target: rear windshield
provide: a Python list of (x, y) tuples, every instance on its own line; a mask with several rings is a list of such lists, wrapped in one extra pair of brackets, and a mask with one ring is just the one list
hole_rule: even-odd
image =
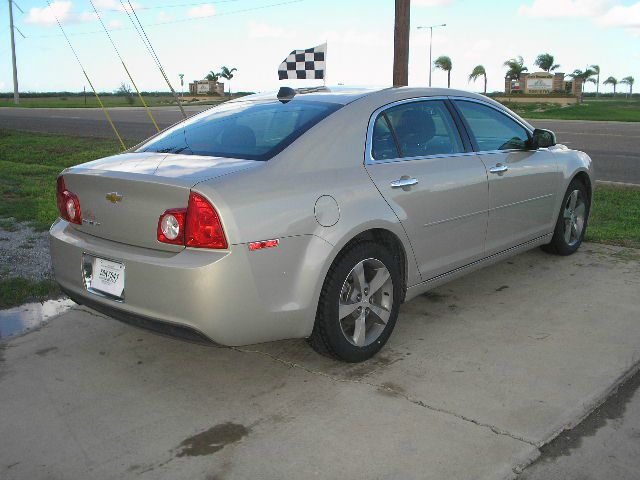
[(268, 160), (280, 152), (306, 131), (326, 117), (340, 108), (340, 104), (298, 100), (285, 103), (276, 100), (267, 102), (240, 102), (226, 103), (197, 115), (173, 127), (153, 138), (136, 151), (143, 152), (179, 153), (184, 154), (238, 158), (256, 160)]

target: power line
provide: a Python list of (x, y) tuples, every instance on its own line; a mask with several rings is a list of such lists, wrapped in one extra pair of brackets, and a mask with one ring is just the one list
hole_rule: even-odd
[[(61, 31), (78, 63), (98, 102), (106, 117), (113, 130), (121, 144), (123, 150), (126, 150), (126, 145), (119, 133), (109, 113), (98, 94), (75, 50), (62, 26), (56, 15), (54, 13), (54, 17)], [(50, 8), (49, 0), (46, 1)]]
[[(159, 22), (147, 24), (147, 27), (154, 27), (186, 22), (202, 20), (211, 18), (244, 13), (276, 7), (304, 2), (305, 0), (291, 0), (272, 4), (232, 11), (198, 17), (180, 19), (169, 21)], [(76, 32), (67, 34), (72, 36), (83, 35), (88, 35), (102, 33), (102, 30), (98, 30), (94, 31)], [(28, 36), (32, 39), (57, 37), (62, 36), (59, 34), (52, 34), (48, 35)], [(123, 27), (121, 28), (112, 28), (110, 32), (133, 30), (131, 27)]]
[(180, 100), (171, 83), (168, 78), (151, 42), (147, 35), (145, 30), (137, 15), (133, 6), (129, 0), (127, 1), (132, 12), (141, 29), (138, 29), (138, 27), (127, 10), (122, 0), (119, 1), (135, 28), (139, 36), (150, 54), (154, 60), (171, 91), (179, 107), (184, 118), (188, 118)]
[[(168, 8), (175, 8), (193, 6), (209, 5), (213, 5), (243, 1), (241, 0), (218, 0), (216, 1), (200, 2), (188, 3), (174, 4), (164, 5), (144, 6), (140, 6), (136, 8), (139, 10), (148, 10)], [(109, 8), (105, 7), (98, 11), (103, 12), (110, 11), (115, 12), (119, 12), (123, 10), (116, 8)], [(83, 12), (77, 12), (76, 10), (75, 14), (80, 14)]]
[(89, 0), (95, 12), (97, 17), (114, 49), (122, 64), (124, 69), (132, 83), (141, 102), (145, 108), (147, 114), (153, 123), (155, 127), (159, 133), (160, 129), (155, 120), (148, 106), (143, 98), (124, 61), (110, 34), (96, 9), (94, 4), (92, 0)]

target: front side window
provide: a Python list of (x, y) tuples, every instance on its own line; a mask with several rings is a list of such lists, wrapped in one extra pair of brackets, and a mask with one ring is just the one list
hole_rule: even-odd
[(510, 150), (515, 149), (522, 150), (526, 149), (529, 141), (529, 135), (527, 130), (513, 119), (493, 108), (474, 102), (459, 100), (454, 101), (465, 119), (477, 144), (480, 151)]
[(456, 126), (451, 115), (444, 102), (440, 100), (428, 100), (406, 103), (387, 109), (384, 113), (395, 135), (400, 156), (405, 158), (452, 154), (464, 152), (464, 147)]
[(204, 112), (178, 124), (148, 141), (137, 150), (141, 152), (160, 152), (248, 159), (253, 160), (268, 160), (284, 149), (305, 132), (326, 117), (340, 108), (339, 104), (312, 101), (296, 100), (285, 103), (276, 100), (257, 103), (248, 101), (227, 103)]

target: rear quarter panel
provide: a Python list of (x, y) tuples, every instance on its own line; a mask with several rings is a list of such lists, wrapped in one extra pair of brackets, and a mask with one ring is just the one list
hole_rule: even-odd
[[(254, 241), (276, 238), (282, 239), (303, 236), (314, 236), (324, 242), (309, 242), (310, 248), (290, 252), (298, 257), (279, 266), (277, 256), (272, 257), (276, 264), (267, 265), (258, 257), (261, 251), (249, 254), (259, 262), (261, 272), (273, 271), (282, 280), (294, 278), (305, 288), (277, 289), (278, 293), (287, 297), (278, 303), (282, 305), (294, 305), (305, 313), (307, 335), (311, 332), (320, 291), (329, 267), (342, 248), (357, 235), (369, 229), (380, 228), (392, 232), (403, 244), (407, 260), (407, 283), (411, 285), (420, 281), (411, 247), (403, 229), (394, 213), (375, 187), (364, 167), (364, 153), (368, 121), (372, 111), (371, 107), (353, 108), (347, 105), (310, 130), (277, 156), (259, 167), (199, 183), (192, 188), (209, 198), (219, 211), (230, 245), (242, 245)], [(333, 226), (323, 226), (317, 222), (314, 210), (317, 199), (323, 195), (331, 196), (338, 205), (339, 219)], [(287, 248), (282, 242), (278, 249)], [(303, 275), (313, 281), (302, 280)], [(328, 252), (324, 244), (331, 245)]]

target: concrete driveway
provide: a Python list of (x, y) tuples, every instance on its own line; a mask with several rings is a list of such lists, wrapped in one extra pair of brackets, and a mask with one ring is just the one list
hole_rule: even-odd
[(637, 368), (640, 356), (640, 251), (587, 244), (572, 258), (553, 257), (535, 250), (448, 284), (403, 306), (398, 324), (388, 345), (374, 360), (358, 365), (342, 364), (316, 356), (303, 341), (286, 341), (232, 349), (195, 345), (145, 332), (76, 306), (41, 329), (0, 345), (0, 475), (3, 479), (76, 478), (187, 478), (191, 479), (370, 478), (488, 479), (512, 477), (539, 454), (538, 449), (565, 428), (575, 425)]

